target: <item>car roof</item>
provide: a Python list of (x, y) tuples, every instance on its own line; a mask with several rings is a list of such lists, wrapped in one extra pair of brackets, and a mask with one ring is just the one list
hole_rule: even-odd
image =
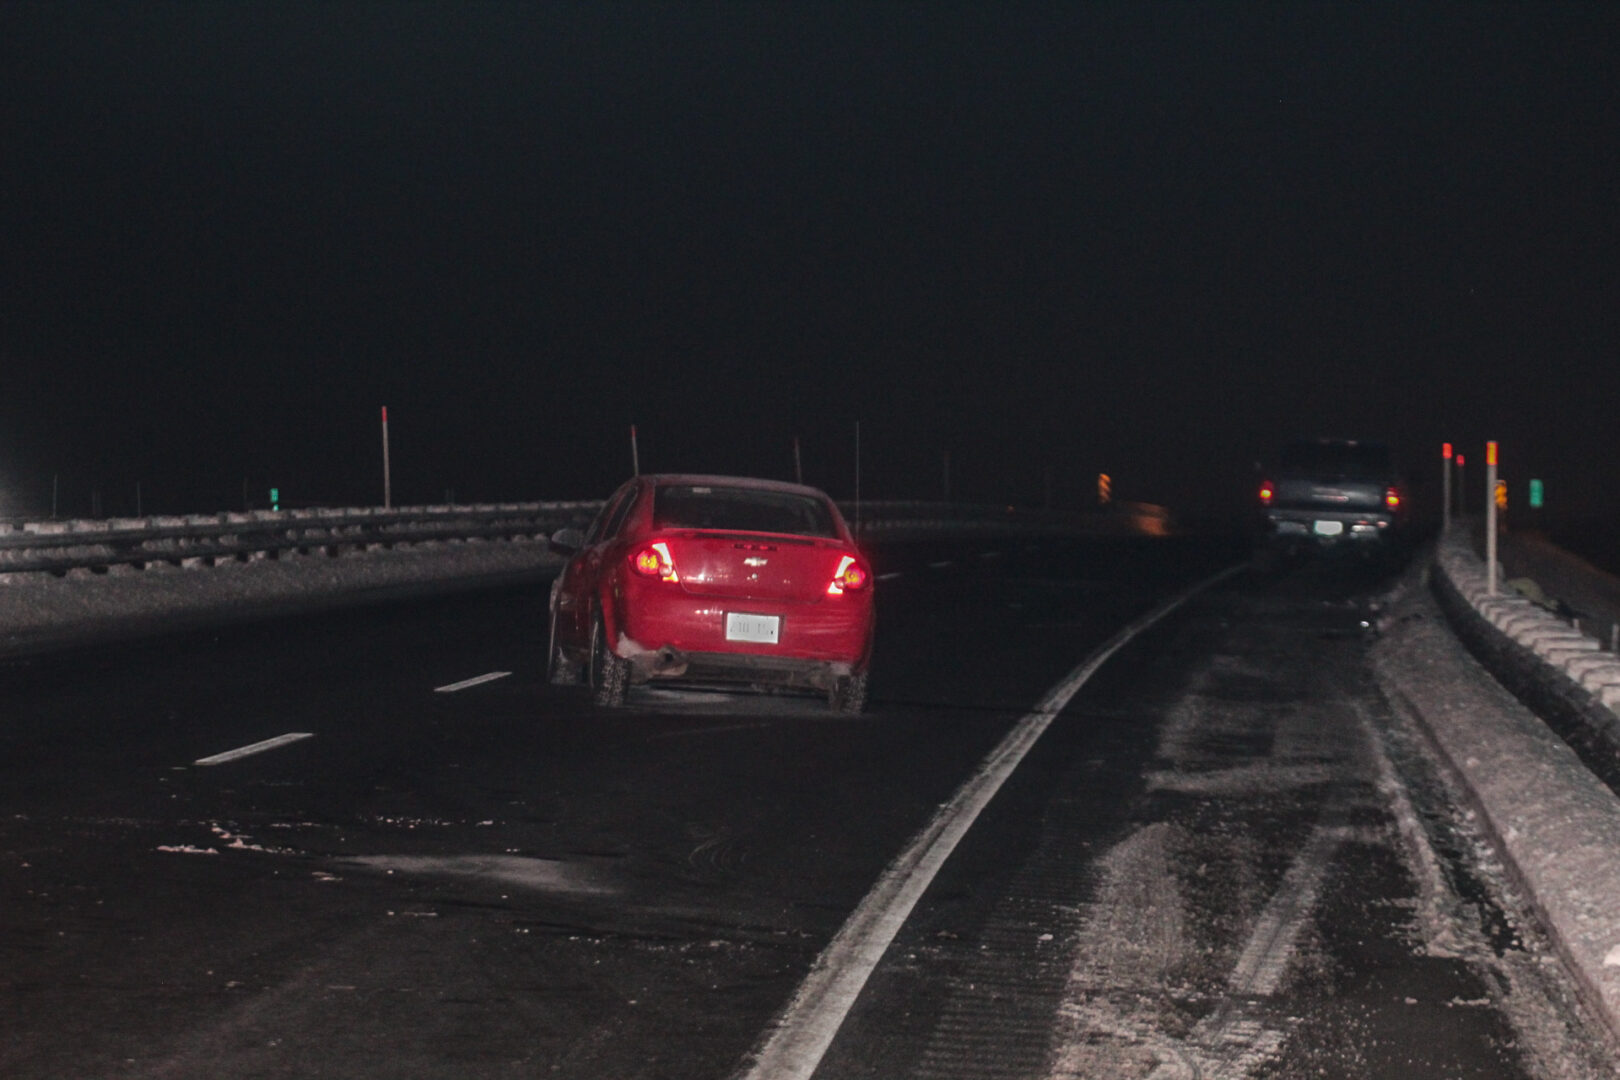
[(640, 479), (654, 486), (688, 485), (693, 486), (713, 486), (756, 489), (798, 494), (818, 498), (829, 498), (819, 489), (801, 484), (764, 478), (701, 474), (668, 473), (664, 474), (643, 474)]

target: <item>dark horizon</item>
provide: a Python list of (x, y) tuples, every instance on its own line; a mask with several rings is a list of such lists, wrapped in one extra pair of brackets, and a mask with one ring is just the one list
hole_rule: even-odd
[(1606, 438), (1620, 394), (1619, 15), (1606, 6), (904, 5), (65, 4), (0, 7), (0, 223), (6, 279), (0, 310), (0, 516), (45, 510), (57, 476), (63, 514), (133, 512), (137, 482), (146, 513), (230, 509), (279, 487), (289, 505), (381, 501), (380, 407), (389, 407), (395, 502), (601, 497), (630, 471), (628, 426), (638, 425), (643, 469), (792, 476), (792, 439), (803, 440), (806, 481), (852, 495), (854, 422), (861, 422), (863, 496), (937, 497), (948, 452), (953, 494), (968, 501), (1043, 504), (1085, 505), (1105, 470), (1119, 496), (1215, 514), (1249, 498), (1253, 463), (1296, 434), (1389, 440), (1425, 495), (1443, 439), (1474, 453), (1500, 439), (1506, 478), (1546, 480), (1550, 513), (1601, 512), (1620, 483), (1620, 460)]

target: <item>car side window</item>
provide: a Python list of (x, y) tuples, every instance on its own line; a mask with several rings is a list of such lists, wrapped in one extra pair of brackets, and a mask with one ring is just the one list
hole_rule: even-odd
[(609, 540), (618, 536), (623, 525), (637, 501), (636, 492), (632, 489), (618, 504), (603, 531), (601, 539)]
[(608, 524), (614, 519), (625, 504), (629, 501), (630, 489), (626, 488), (615, 493), (604, 506), (592, 523), (585, 537), (585, 546), (592, 546), (609, 534)]

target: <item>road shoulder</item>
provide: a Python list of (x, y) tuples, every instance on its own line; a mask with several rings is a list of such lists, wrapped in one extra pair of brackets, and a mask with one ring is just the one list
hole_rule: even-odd
[(1442, 612), (1426, 588), (1409, 590), (1384, 614), (1384, 635), (1373, 651), (1374, 668), (1387, 696), (1415, 717), (1472, 796), (1508, 867), (1546, 927), (1588, 1004), (1615, 1036), (1620, 1034), (1620, 859), (1620, 799), (1583, 765), (1572, 749), (1479, 666), (1447, 626)]

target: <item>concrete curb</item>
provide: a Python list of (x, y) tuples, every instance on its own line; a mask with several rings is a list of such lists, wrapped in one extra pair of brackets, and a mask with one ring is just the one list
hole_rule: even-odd
[[(1385, 670), (1411, 664), (1411, 658), (1381, 657), (1380, 672), (1418, 716), (1445, 757), (1471, 790), (1504, 858), (1542, 918), (1592, 1009), (1620, 1039), (1620, 797), (1584, 764), (1569, 744), (1497, 683), (1481, 679), (1456, 636), (1432, 620), (1417, 620), (1394, 629), (1389, 646), (1425, 657), (1429, 678), (1400, 678)], [(1440, 585), (1478, 614), (1480, 623), (1460, 629), (1461, 635), (1491, 633), (1509, 663), (1540, 670), (1516, 672), (1519, 678), (1555, 678), (1567, 683), (1596, 720), (1620, 724), (1612, 711), (1620, 693), (1620, 664), (1555, 616), (1511, 595), (1487, 596), (1485, 569), (1460, 536), (1442, 539), (1434, 562)]]

